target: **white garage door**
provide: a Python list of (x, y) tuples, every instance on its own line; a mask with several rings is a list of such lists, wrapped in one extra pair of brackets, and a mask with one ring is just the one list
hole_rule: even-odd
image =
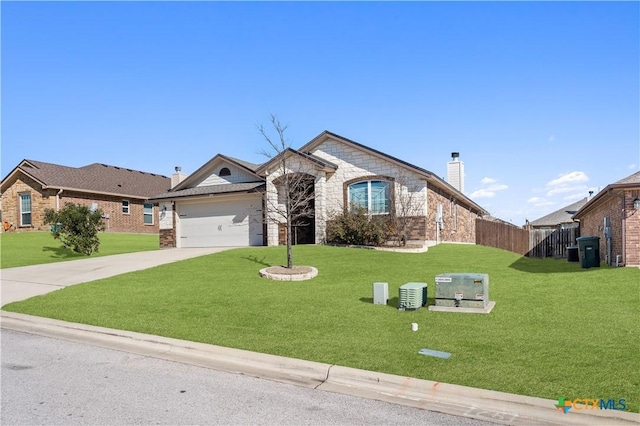
[(202, 203), (186, 204), (182, 203), (176, 206), (179, 217), (179, 231), (180, 247), (206, 247), (263, 245), (262, 228), (261, 198), (255, 196), (250, 198), (228, 199)]

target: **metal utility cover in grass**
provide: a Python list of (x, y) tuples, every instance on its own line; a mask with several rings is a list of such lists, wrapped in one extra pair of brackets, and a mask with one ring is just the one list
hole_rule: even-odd
[(451, 357), (451, 353), (433, 350), (429, 349), (424, 349), (419, 350), (418, 354), (424, 355), (447, 359)]

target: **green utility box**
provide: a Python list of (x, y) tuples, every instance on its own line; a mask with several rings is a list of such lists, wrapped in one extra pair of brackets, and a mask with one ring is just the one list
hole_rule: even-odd
[(426, 305), (427, 301), (427, 283), (409, 282), (399, 287), (399, 297), (398, 310), (416, 310)]
[(445, 273), (435, 277), (436, 286), (435, 299), (435, 305), (443, 307), (486, 308), (489, 301), (489, 278), (488, 274), (476, 273)]
[(600, 265), (599, 241), (599, 237), (595, 236), (584, 236), (576, 239), (578, 244), (579, 256), (580, 263), (582, 268), (599, 267)]

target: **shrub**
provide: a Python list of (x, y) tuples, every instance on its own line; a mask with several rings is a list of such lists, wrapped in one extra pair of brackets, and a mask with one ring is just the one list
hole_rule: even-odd
[(327, 224), (327, 243), (355, 245), (375, 246), (379, 246), (388, 240), (389, 220), (386, 216), (369, 216), (364, 208), (357, 206), (352, 206), (351, 210), (331, 215)]
[(89, 256), (94, 252), (98, 251), (100, 243), (98, 236), (98, 232), (104, 229), (104, 223), (102, 219), (102, 210), (97, 210), (93, 211), (86, 206), (73, 203), (66, 203), (64, 207), (58, 211), (51, 209), (46, 209), (45, 214), (44, 223), (52, 225), (51, 230), (53, 237), (60, 240), (65, 247), (71, 249), (75, 252)]

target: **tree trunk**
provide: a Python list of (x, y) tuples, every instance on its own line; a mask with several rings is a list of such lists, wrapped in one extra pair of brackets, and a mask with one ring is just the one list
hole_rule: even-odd
[(292, 268), (293, 264), (292, 259), (292, 228), (290, 215), (288, 215), (287, 220), (287, 268)]

